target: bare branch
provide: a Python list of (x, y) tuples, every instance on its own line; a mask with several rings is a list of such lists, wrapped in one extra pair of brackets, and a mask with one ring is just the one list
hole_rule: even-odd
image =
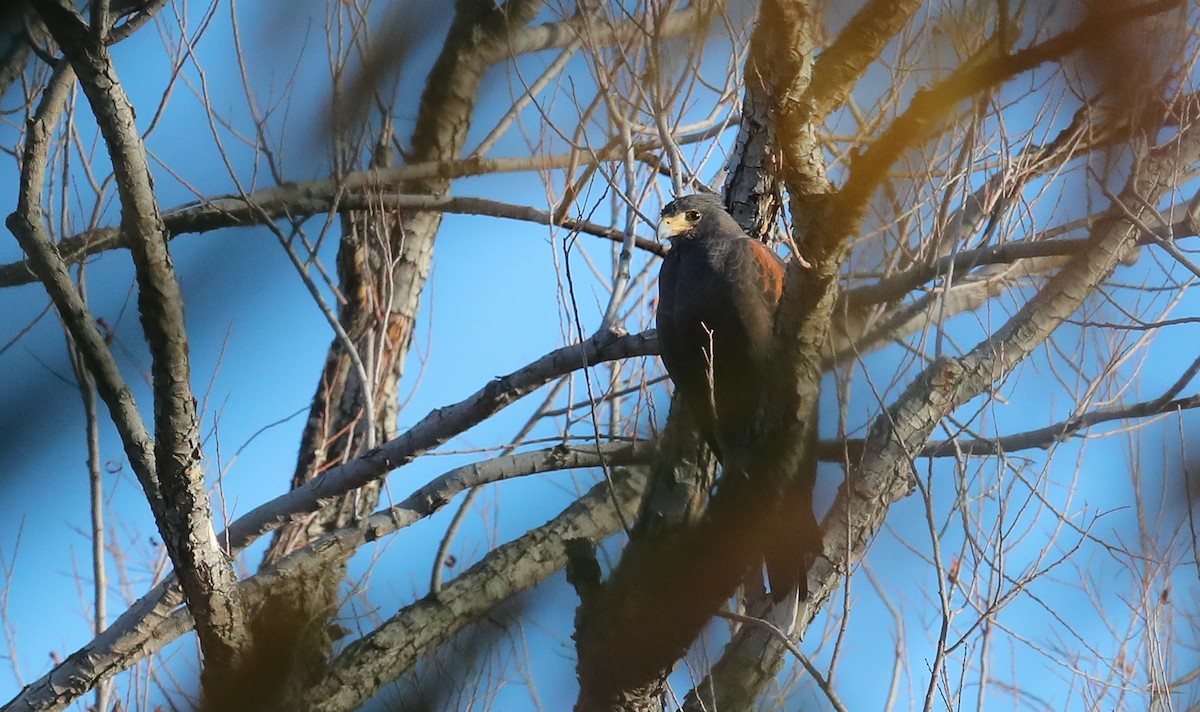
[(201, 461), (199, 429), (191, 385), (182, 296), (167, 249), (166, 233), (154, 194), (145, 150), (135, 124), (132, 107), (120, 84), (105, 43), (93, 34), (74, 10), (53, 0), (38, 0), (34, 5), (75, 70), (102, 133), (113, 164), (121, 200), (122, 230), (129, 237), (139, 284), (139, 307), (146, 339), (152, 355), (155, 425), (155, 461), (163, 507), (156, 513), (157, 525), (178, 572), (189, 604), (197, 620), (202, 649), (215, 674), (228, 671), (247, 642), (243, 609), (236, 593), (236, 574), (217, 544)]
[[(1045, 449), (1069, 439), (1081, 431), (1097, 425), (1118, 420), (1141, 419), (1189, 410), (1200, 407), (1200, 395), (1165, 401), (1161, 399), (1145, 401), (1125, 406), (1113, 406), (1096, 409), (1045, 427), (1020, 433), (996, 437), (995, 439), (981, 439), (946, 441), (931, 441), (920, 449), (918, 457), (945, 457), (953, 454), (975, 456), (993, 455), (1029, 449)], [(848, 446), (853, 447), (852, 441)]]
[[(1108, 276), (1126, 252), (1135, 248), (1139, 229), (1127, 221), (1115, 219), (1094, 227), (1087, 250), (1077, 255), (998, 331), (961, 358), (942, 357), (935, 360), (889, 409), (874, 421), (856, 470), (852, 471), (824, 522), (826, 560), (819, 560), (810, 575), (809, 588), (818, 594), (803, 620), (810, 620), (842, 576), (859, 557), (892, 502), (908, 494), (911, 463), (940, 419), (997, 381), (1077, 309), (1095, 285)], [(1200, 130), (1188, 125), (1142, 160), (1120, 197), (1130, 203), (1134, 194), (1155, 202), (1172, 184), (1173, 176), (1200, 159)]]
[[(464, 401), (433, 411), (406, 433), (358, 459), (328, 470), (316, 480), (258, 507), (235, 521), (218, 538), (230, 553), (234, 553), (287, 520), (290, 514), (316, 509), (326, 497), (336, 496), (383, 476), (545, 384), (573, 370), (612, 359), (625, 358), (656, 352), (657, 344), (651, 332), (617, 338), (595, 337), (582, 344), (560, 349), (507, 376), (498, 378)], [(181, 599), (172, 579), (153, 587), (104, 632), (54, 668), (1, 710), (48, 709), (84, 693), (95, 681), (133, 664), (144, 655), (153, 638), (163, 634), (163, 622)], [(524, 454), (513, 457), (537, 457)]]
[(1003, 49), (993, 44), (979, 57), (964, 64), (948, 77), (932, 87), (918, 92), (905, 112), (889, 125), (866, 150), (851, 158), (849, 178), (839, 192), (837, 213), (844, 226), (835, 232), (847, 234), (860, 219), (867, 202), (890, 168), (904, 151), (924, 140), (935, 126), (964, 99), (1046, 63), (1063, 57), (1083, 47), (1098, 29), (1113, 23), (1128, 22), (1166, 12), (1180, 6), (1180, 0), (1156, 0), (1109, 13), (1092, 13), (1077, 27), (1040, 43), (1012, 53), (1003, 53)]
[(815, 61), (812, 81), (798, 103), (806, 115), (790, 119), (819, 125), (834, 109), (843, 104), (855, 83), (894, 37), (907, 23), (921, 5), (920, 1), (908, 0), (897, 2), (885, 0), (872, 0), (863, 5), (838, 35), (837, 39), (826, 48)]
[(565, 540), (584, 538), (599, 542), (620, 528), (620, 511), (637, 508), (646, 475), (636, 469), (615, 472), (611, 482), (602, 482), (549, 523), (497, 549), (443, 588), (436, 596), (420, 601), (398, 613), (365, 637), (348, 646), (333, 663), (325, 676), (310, 688), (306, 696), (313, 711), (353, 710), (388, 682), (413, 667), (424, 653), (471, 623), (501, 600), (533, 586), (563, 567), (566, 562)]
[(506, 376), (495, 379), (467, 399), (433, 411), (405, 433), (356, 459), (325, 471), (310, 482), (248, 512), (228, 527), (218, 538), (229, 552), (235, 552), (285, 522), (295, 514), (313, 511), (329, 498), (343, 494), (377, 479), (398, 468), (526, 395), (568, 372), (604, 361), (647, 354), (654, 343), (650, 334), (643, 333), (615, 338), (606, 334), (550, 353), (525, 367)]
[[(583, 448), (563, 447), (519, 453), (456, 468), (431, 481), (398, 504), (375, 513), (358, 525), (337, 530), (290, 554), (239, 584), (248, 603), (255, 604), (278, 580), (314, 575), (363, 545), (374, 542), (437, 512), (458, 494), (473, 487), (510, 478), (565, 469), (633, 465), (646, 461), (654, 453), (652, 444), (619, 444)], [(0, 710), (7, 712), (61, 709), (101, 681), (108, 679), (191, 630), (194, 623), (186, 609), (173, 611), (181, 601), (171, 577), (154, 588), (101, 635), (26, 688)], [(487, 611), (484, 580), (510, 575), (504, 566), (484, 566), (489, 560), (536, 555), (561, 519), (580, 521), (575, 531), (587, 531), (588, 526), (600, 527), (595, 535), (598, 540), (618, 529), (616, 517), (604, 513), (612, 501), (603, 482), (554, 521), (489, 554), (481, 563), (447, 585), (451, 598), (471, 592), (472, 605), (485, 605), (473, 615), (460, 610), (443, 610), (441, 629), (425, 629), (426, 643), (409, 650), (410, 666), (426, 651)], [(646, 477), (634, 471), (620, 475), (618, 490), (623, 507), (634, 507)], [(406, 625), (428, 624), (428, 606), (419, 601), (396, 615), (396, 620), (412, 619)], [(538, 577), (519, 584), (521, 589), (535, 585), (556, 569), (551, 567)], [(568, 528), (562, 537), (570, 538), (572, 530)]]

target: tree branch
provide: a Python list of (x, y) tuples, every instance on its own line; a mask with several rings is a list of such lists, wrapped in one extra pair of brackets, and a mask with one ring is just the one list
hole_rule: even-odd
[(835, 109), (844, 103), (850, 91), (891, 40), (905, 26), (922, 3), (918, 0), (870, 0), (859, 9), (830, 45), (816, 58), (812, 72), (812, 79), (799, 103), (802, 115), (796, 118), (804, 123), (819, 124)]
[[(820, 355), (830, 336), (830, 319), (838, 300), (838, 284), (842, 263), (850, 245), (848, 237), (860, 229), (868, 202), (894, 162), (909, 148), (924, 140), (932, 128), (960, 101), (1001, 81), (1080, 47), (1091, 25), (1086, 21), (1081, 27), (1014, 55), (978, 59), (962, 66), (946, 80), (914, 97), (909, 108), (865, 150), (851, 158), (848, 179), (830, 199), (807, 204), (799, 199), (817, 193), (804, 176), (787, 181), (792, 198), (793, 223), (803, 239), (804, 256), (815, 266), (804, 270), (797, 261), (790, 262), (777, 319), (774, 361), (779, 371), (776, 380), (780, 386), (765, 405), (764, 424), (770, 429), (762, 440), (773, 447), (759, 449), (744, 470), (783, 483), (790, 477), (811, 478), (816, 458), (816, 418), (821, 376)], [(741, 666), (735, 653), (731, 658), (729, 681), (748, 682), (763, 665)], [(829, 551), (830, 531), (843, 538), (844, 528), (830, 527), (826, 517), (825, 551)], [(824, 599), (810, 597), (807, 616), (815, 615)], [(922, 417), (930, 430), (948, 412)], [(874, 467), (876, 453), (867, 450), (862, 461)], [(773, 642), (770, 656), (778, 659), (783, 647)], [(1166, 4), (1159, 8), (1138, 7), (1138, 13), (1166, 10)], [(734, 640), (726, 650), (735, 651), (746, 641)], [(703, 694), (709, 694), (714, 683), (705, 681)], [(802, 230), (809, 224), (818, 226), (808, 235)], [(926, 407), (938, 398), (930, 395)], [(755, 679), (767, 680), (769, 673)], [(811, 574), (808, 589), (813, 590)]]
[[(162, 217), (170, 237), (230, 227), (263, 224), (265, 219), (290, 218), (301, 219), (335, 210), (340, 212), (391, 207), (434, 212), (493, 216), (559, 226), (616, 241), (624, 240), (624, 232), (587, 221), (561, 217), (533, 208), (480, 198), (419, 195), (393, 192), (396, 185), (404, 181), (442, 176), (449, 178), (504, 172), (519, 172), (568, 168), (580, 162), (579, 155), (565, 154), (545, 157), (491, 159), (473, 158), (429, 164), (413, 164), (387, 169), (375, 169), (347, 174), (342, 180), (326, 179), (286, 184), (249, 193), (245, 196), (218, 196), (199, 204), (176, 207)], [(58, 247), (69, 263), (125, 245), (117, 228), (98, 228), (63, 240)], [(33, 277), (25, 261), (0, 265), (0, 288), (29, 283)], [(621, 152), (615, 149), (599, 149), (583, 160), (584, 164), (620, 160)], [(653, 241), (635, 237), (637, 247), (661, 255), (665, 248)], [(683, 143), (711, 137), (712, 130), (706, 130), (691, 137), (679, 137), (676, 142)], [(647, 141), (645, 150), (649, 151), (661, 144)]]
[(552, 521), (491, 552), (484, 559), (436, 593), (404, 609), (363, 638), (349, 645), (333, 662), (325, 675), (305, 693), (312, 712), (330, 712), (356, 709), (384, 685), (410, 669), (433, 648), (515, 593), (531, 588), (566, 565), (566, 540), (587, 539), (598, 543), (619, 529), (622, 518), (619, 512), (637, 508), (645, 481), (645, 473), (637, 470), (617, 470), (609, 481), (601, 482)]
[[(1077, 255), (996, 332), (961, 358), (939, 357), (906, 390), (895, 403), (873, 423), (857, 467), (849, 474), (824, 522), (826, 559), (820, 560), (809, 577), (810, 591), (817, 592), (802, 619), (807, 625), (845, 573), (860, 558), (891, 503), (908, 494), (912, 458), (918, 455), (941, 419), (1000, 380), (1050, 335), (1059, 324), (1075, 311), (1136, 243), (1139, 229), (1126, 219), (1114, 218), (1094, 227), (1087, 250)], [(1174, 178), (1200, 160), (1200, 130), (1190, 124), (1138, 162), (1120, 198), (1128, 204), (1142, 204), (1131, 199), (1136, 195), (1153, 202), (1172, 186)], [(1075, 425), (1069, 423), (1057, 436)]]
[(27, 256), (31, 268), (43, 284), (96, 379), (98, 389), (120, 434), (125, 451), (153, 510), (158, 517), (162, 509), (154, 455), (154, 443), (142, 420), (135, 400), (89, 311), (54, 246), (45, 227), (42, 206), (42, 187), (45, 179), (46, 159), (50, 138), (74, 78), (74, 72), (64, 60), (57, 68), (30, 127), (23, 156), (23, 166), (17, 210), (5, 221)]
[(1117, 420), (1139, 419), (1200, 408), (1200, 394), (1188, 397), (1165, 401), (1158, 399), (1133, 404), (1101, 408), (1087, 412), (1045, 427), (1019, 433), (986, 439), (932, 441), (923, 446), (917, 454), (921, 457), (972, 456), (994, 455), (1029, 449), (1046, 449), (1055, 444), (1064, 442), (1081, 431), (1096, 425)]
[(113, 165), (121, 206), (121, 230), (128, 237), (139, 283), (139, 308), (143, 329), (151, 353), (155, 424), (155, 460), (163, 508), (155, 514), (159, 529), (193, 613), (206, 662), (206, 674), (218, 677), (228, 671), (248, 641), (243, 609), (237, 595), (235, 573), (217, 544), (204, 477), (195, 399), (192, 394), (182, 297), (166, 245), (166, 235), (153, 190), (144, 148), (134, 120), (133, 109), (120, 84), (106, 44), (92, 32), (73, 9), (54, 0), (35, 0), (34, 6), (76, 72), (106, 144)]
[[(377, 511), (361, 523), (331, 532), (243, 581), (240, 586), (248, 605), (257, 605), (278, 580), (313, 576), (363, 545), (376, 541), (435, 513), (461, 492), (480, 485), (532, 474), (568, 469), (634, 465), (646, 461), (655, 452), (652, 444), (613, 443), (600, 446), (573, 447), (565, 446), (514, 454), (456, 468), (434, 479), (392, 507)], [(19, 695), (0, 709), (4, 712), (61, 709), (102, 681), (115, 675), (191, 630), (194, 623), (186, 608), (172, 612), (181, 599), (170, 578), (154, 588), (97, 639), (63, 661), (47, 675), (27, 686)], [(592, 490), (596, 495), (572, 505), (585, 509), (597, 503), (606, 505), (612, 501), (603, 491), (604, 482)], [(536, 530), (506, 546), (519, 550), (540, 538)], [(452, 582), (447, 588), (480, 591), (487, 588), (470, 579), (461, 583)], [(449, 636), (472, 619), (453, 620), (442, 635)], [(639, 492), (645, 476), (634, 474), (626, 485)], [(446, 638), (428, 631), (430, 648)], [(412, 614), (420, 609), (420, 602), (404, 610)], [(600, 538), (616, 530), (616, 519)], [(422, 652), (413, 651), (414, 662)]]
[[(657, 353), (657, 342), (653, 331), (616, 338), (603, 335), (553, 352), (504, 377), (497, 378), (463, 401), (433, 411), (406, 433), (357, 459), (326, 471), (320, 478), (261, 505), (237, 520), (217, 538), (231, 555), (296, 514), (315, 510), (324, 498), (337, 496), (383, 476), (431, 448), (472, 427), (523, 396), (573, 370), (610, 360)], [(147, 653), (152, 638), (160, 634), (165, 620), (181, 600), (172, 578), (150, 589), (98, 637), (83, 646), (0, 710), (44, 709), (82, 694), (101, 677), (131, 665)]]
[[(572, 18), (528, 27), (517, 33), (511, 38), (507, 50), (513, 58), (524, 54), (565, 47), (580, 36), (579, 19)], [(654, 30), (657, 37), (664, 39), (690, 34), (707, 27), (713, 16), (725, 4), (723, 0), (694, 0), (685, 8), (667, 13)], [(646, 32), (644, 25), (636, 19), (629, 19), (621, 22), (598, 24), (589, 30), (587, 37), (589, 46), (595, 47), (622, 42), (625, 38)]]
[(621, 337), (600, 336), (555, 351), (508, 375), (495, 379), (471, 396), (457, 403), (433, 411), (403, 434), (354, 460), (327, 470), (305, 484), (247, 512), (219, 536), (223, 544), (232, 554), (298, 514), (315, 511), (326, 499), (344, 494), (375, 480), (400, 467), (553, 380), (574, 370), (605, 361), (651, 354), (651, 346), (657, 346), (652, 333), (648, 332)]
[(1006, 53), (997, 45), (990, 45), (986, 53), (962, 65), (950, 75), (931, 88), (919, 91), (903, 114), (896, 118), (866, 149), (851, 158), (848, 179), (839, 191), (835, 213), (842, 227), (827, 233), (828, 239), (839, 240), (838, 235), (850, 234), (858, 223), (869, 199), (890, 168), (903, 153), (924, 140), (930, 132), (960, 101), (1046, 63), (1059, 59), (1085, 46), (1101, 28), (1163, 13), (1179, 7), (1182, 0), (1157, 0), (1130, 7), (1122, 5), (1120, 11), (1090, 13), (1078, 26), (1040, 43), (1012, 53)]

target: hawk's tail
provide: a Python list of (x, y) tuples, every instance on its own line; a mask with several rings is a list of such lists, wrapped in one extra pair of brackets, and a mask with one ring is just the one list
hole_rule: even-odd
[(777, 603), (783, 600), (793, 591), (799, 589), (799, 600), (805, 600), (808, 594), (807, 581), (809, 569), (817, 557), (823, 554), (821, 530), (813, 510), (811, 493), (797, 492), (795, 487), (776, 510), (775, 524), (764, 548), (764, 556), (772, 599)]

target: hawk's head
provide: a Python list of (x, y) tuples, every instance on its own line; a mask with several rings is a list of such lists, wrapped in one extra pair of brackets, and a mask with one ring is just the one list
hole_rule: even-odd
[(664, 206), (657, 228), (657, 238), (672, 240), (723, 237), (737, 237), (743, 235), (742, 231), (725, 210), (718, 196), (710, 194), (695, 194), (679, 198)]

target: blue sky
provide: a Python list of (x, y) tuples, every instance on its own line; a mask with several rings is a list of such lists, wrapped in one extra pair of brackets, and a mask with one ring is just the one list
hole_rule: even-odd
[[(187, 302), (194, 386), (203, 402), (210, 472), (231, 461), (222, 483), (228, 514), (234, 516), (284, 491), (290, 479), (301, 428), (332, 333), (269, 231), (235, 228), (175, 239), (172, 249)], [(0, 357), (0, 421), (7, 435), (0, 451), (0, 497), (13, 515), (0, 520), (0, 551), (13, 572), (7, 607), (26, 683), (50, 669), (49, 652), (69, 653), (87, 640), (87, 488), (82, 413), (53, 312)], [(557, 268), (564, 258), (562, 235), (541, 226), (486, 218), (448, 216), (443, 224), (402, 391), (402, 430), (433, 409), (465, 398), (496, 375), (514, 370), (574, 337), (571, 310), (564, 307)], [(1178, 467), (1178, 422), (1169, 420), (1145, 430), (1137, 453), (1121, 438), (1062, 444), (1051, 463), (1038, 451), (1015, 473), (991, 459), (973, 460), (958, 479), (950, 461), (918, 462), (918, 475), (935, 483), (936, 522), (948, 524), (957, 481), (980, 499), (983, 516), (1000, 516), (983, 494), (1010, 486), (1028, 506), (1004, 515), (1025, 538), (1010, 554), (1016, 561), (1032, 561), (1046, 550), (1056, 518), (1024, 490), (1032, 487), (1085, 523), (1102, 512), (1091, 533), (1107, 542), (1134, 538), (1130, 468), (1143, 465), (1149, 486)], [(328, 154), (321, 137), (328, 93), (321, 6), (314, 2), (293, 13), (247, 5), (237, 8), (259, 99), (295, 92), (272, 126), (285, 137), (285, 177), (298, 181), (325, 175)], [(1105, 654), (1117, 655), (1093, 605), (1080, 597), (1070, 566), (1032, 586), (1042, 603), (1023, 597), (1002, 612), (998, 620), (1031, 639), (994, 655), (1017, 666), (1024, 693), (1082, 710), (1082, 698), (1065, 687), (1063, 670), (1038, 651), (1038, 646), (1083, 647), (1059, 636), (1057, 615)], [(912, 682), (901, 694), (920, 701), (937, 618), (931, 569), (920, 562), (928, 543), (921, 498), (910, 497), (895, 506), (867, 561), (904, 613)], [(525, 597), (524, 620), (496, 650), (504, 665), (527, 659), (544, 709), (563, 709), (574, 701), (572, 630), (575, 597), (560, 575)], [(560, 473), (487, 488), (459, 541), (457, 570), (557, 513), (595, 473)], [(853, 623), (848, 629), (838, 691), (850, 709), (881, 706), (895, 653), (879, 636), (890, 636), (892, 622), (863, 575), (852, 579)], [(986, 405), (983, 423), (1001, 433), (1024, 431), (1067, 416), (1075, 404), (1053, 379), (1063, 366), (1108, 347), (1087, 341), (1075, 352), (1040, 351), (1005, 384), (1003, 401)], [(179, 84), (148, 146), (155, 156), (204, 194), (233, 191), (198, 100)], [(375, 563), (366, 599), (384, 617), (425, 591), (434, 549), (452, 508), (355, 559), (355, 574)], [(93, 311), (116, 328), (115, 350), (145, 412), (150, 402), (128, 254), (117, 251), (94, 260), (87, 272)], [(115, 434), (101, 418), (111, 525), (131, 559), (129, 594), (138, 597), (149, 585), (140, 563), (155, 536), (147, 505), (121, 458)], [(159, 32), (152, 26), (116, 48), (117, 68), (145, 126), (169, 78)], [(216, 110), (242, 123), (247, 117), (235, 64), (227, 6), (221, 6), (197, 49)], [(879, 412), (867, 378), (894, 396), (915, 372), (899, 348), (864, 357), (846, 407), (849, 426), (859, 429)], [(1195, 355), (1195, 334), (1185, 328), (1164, 331), (1150, 348), (1152, 368), (1119, 370), (1138, 382), (1123, 400), (1152, 398), (1173, 382)], [(456, 184), (452, 194), (485, 196), (546, 207), (539, 177), (521, 174), (471, 179)], [(596, 330), (606, 296), (588, 275), (579, 247), (603, 264), (609, 247), (585, 235), (571, 256), (584, 334)], [(442, 448), (450, 453), (508, 441), (541, 400), (537, 393)], [(47, 300), (39, 285), (0, 290), (0, 344), (10, 340), (45, 307)], [(1100, 547), (1090, 545), (1071, 561), (1089, 574), (1115, 583), (1096, 605), (1120, 617), (1117, 595), (1127, 595), (1127, 572)], [(389, 478), (389, 492), (397, 499), (439, 473), (487, 454), (461, 453), (421, 458)], [(1013, 298), (955, 320), (948, 338), (966, 350), (1012, 314)], [(414, 102), (443, 30), (428, 31), (408, 55), (398, 95)], [(468, 145), (478, 142), (509, 104), (508, 78), (493, 70)], [(156, 190), (164, 209), (192, 200), (191, 191), (156, 165)], [(1133, 284), (1163, 279), (1152, 255), (1118, 273), (1117, 280)], [(840, 602), (817, 619), (804, 649), (814, 650), (822, 629), (837, 630)], [(530, 706), (528, 691), (515, 680), (498, 698), (504, 710)], [(250, 182), (249, 152), (221, 129), (222, 144), (234, 149), (240, 179)], [(11, 159), (0, 175), (0, 197), (15, 205), (17, 174)], [(822, 468), (821, 505), (830, 503), (842, 474), (834, 468)], [(1068, 197), (1044, 201), (1047, 221), (1076, 209)], [(521, 155), (526, 147), (515, 129), (496, 150), (497, 155)], [(191, 640), (173, 647), (178, 672), (194, 664)], [(519, 66), (529, 77), (553, 58), (546, 53), (523, 59)], [(0, 665), (0, 699), (9, 699), (20, 687)], [(14, 240), (0, 238), (0, 263), (20, 257)], [(944, 551), (957, 552), (962, 538), (946, 529)], [(1177, 314), (1196, 313), (1196, 298), (1186, 294)], [(5, 123), (2, 145), (16, 145), (17, 131)], [(1059, 337), (1072, 346), (1080, 329), (1067, 325)], [(1051, 547), (1068, 548), (1076, 538), (1067, 531)], [(254, 547), (241, 561), (252, 569), (262, 547)], [(331, 239), (321, 257), (331, 266), (336, 246)], [(688, 690), (686, 673), (676, 673), (675, 690)], [(588, 76), (573, 72), (581, 94), (588, 89)], [(205, 8), (187, 8), (193, 27)], [(102, 224), (116, 221), (111, 198)], [(87, 109), (81, 99), (76, 117), (85, 126)], [(1195, 428), (1196, 418), (1185, 415), (1181, 429)], [(123, 609), (116, 596), (109, 606), (114, 617)], [(800, 700), (818, 699), (803, 685)], [(271, 180), (259, 167), (258, 186)], [(660, 388), (658, 418), (666, 411)], [(908, 363), (897, 385), (889, 382)]]

